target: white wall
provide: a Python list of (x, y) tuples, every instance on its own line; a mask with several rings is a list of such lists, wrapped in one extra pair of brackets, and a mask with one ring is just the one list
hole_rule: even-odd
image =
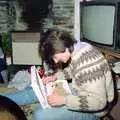
[(74, 36), (76, 40), (80, 40), (80, 11), (79, 6), (80, 0), (75, 0), (75, 2), (74, 6), (75, 4), (74, 9), (74, 22), (75, 20), (74, 25)]

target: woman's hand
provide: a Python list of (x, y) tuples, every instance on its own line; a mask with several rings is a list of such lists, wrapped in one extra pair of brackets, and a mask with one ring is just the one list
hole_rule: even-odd
[(48, 104), (52, 106), (54, 106), (65, 105), (65, 97), (63, 96), (61, 96), (55, 93), (51, 94), (53, 95), (48, 96)]
[(42, 78), (43, 82), (44, 85), (48, 84), (47, 83), (56, 81), (57, 79), (56, 75), (54, 74), (55, 75), (45, 76)]

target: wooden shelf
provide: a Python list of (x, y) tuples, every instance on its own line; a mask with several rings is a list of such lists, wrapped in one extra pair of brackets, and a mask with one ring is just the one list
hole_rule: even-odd
[(104, 48), (100, 48), (100, 51), (104, 54), (105, 58), (109, 59), (107, 60), (114, 59), (120, 59), (120, 53), (115, 53), (117, 52), (110, 51)]

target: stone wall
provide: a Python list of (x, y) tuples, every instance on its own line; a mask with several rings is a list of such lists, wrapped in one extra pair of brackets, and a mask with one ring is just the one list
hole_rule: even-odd
[(53, 10), (54, 14), (55, 18), (54, 16), (54, 22), (53, 20), (54, 25), (58, 27), (63, 29), (72, 30), (73, 26), (73, 20), (74, 12), (73, 14), (74, 8), (74, 2), (73, 1), (75, 0), (53, 0), (54, 5)]
[(51, 13), (47, 19), (46, 18), (47, 23), (46, 25), (45, 23), (46, 27), (50, 28), (48, 27), (53, 27), (57, 28), (64, 29), (71, 32), (73, 31), (74, 23), (74, 18), (73, 20), (74, 16), (74, 0), (53, 0), (53, 8)]
[(0, 32), (3, 32), (8, 30), (8, 2), (6, 1), (0, 1)]
[[(62, 29), (65, 29), (69, 31), (72, 31), (73, 29), (74, 19), (73, 21), (74, 12), (73, 14), (74, 10), (74, 0), (53, 0), (53, 7), (52, 12), (51, 10), (49, 14), (46, 19), (45, 17), (44, 28), (55, 27)], [(21, 9), (16, 9), (16, 6), (19, 6), (14, 2), (6, 0), (0, 0), (0, 32), (7, 31), (12, 29), (21, 30), (26, 30), (26, 27), (24, 27), (24, 23), (19, 23), (18, 13), (20, 13), (19, 10)]]

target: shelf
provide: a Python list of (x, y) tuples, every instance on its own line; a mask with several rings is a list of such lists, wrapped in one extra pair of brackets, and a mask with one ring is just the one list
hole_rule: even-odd
[(108, 50), (104, 48), (100, 48), (100, 50), (105, 56), (108, 60), (111, 59), (120, 59), (120, 53), (115, 52)]

